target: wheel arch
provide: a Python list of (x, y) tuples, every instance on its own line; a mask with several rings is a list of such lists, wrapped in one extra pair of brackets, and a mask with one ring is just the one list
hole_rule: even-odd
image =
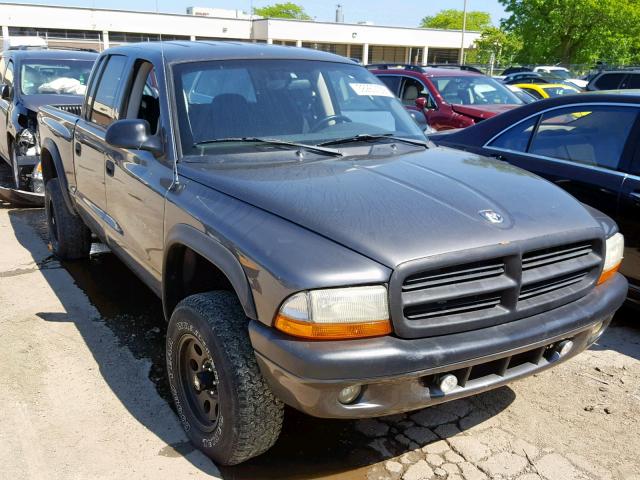
[[(166, 238), (163, 266), (162, 299), (165, 318), (168, 320), (176, 306), (182, 299), (191, 294), (205, 291), (201, 284), (207, 285), (211, 284), (220, 289), (224, 289), (226, 281), (230, 290), (235, 293), (246, 315), (251, 318), (258, 319), (250, 285), (240, 262), (229, 250), (220, 243), (190, 225), (178, 224), (171, 229)], [(207, 262), (207, 272), (210, 276), (208, 283), (195, 275), (202, 266), (201, 261)], [(185, 276), (185, 268), (193, 268), (191, 271), (195, 285)], [(194, 260), (190, 256), (195, 253), (196, 266), (192, 267)], [(185, 266), (185, 261), (190, 264)]]
[(69, 210), (73, 215), (77, 215), (77, 212), (69, 194), (68, 183), (64, 171), (62, 159), (57, 146), (53, 140), (47, 138), (42, 142), (41, 149), (40, 158), (42, 169), (43, 181), (45, 185), (51, 178), (58, 178), (60, 183), (63, 198)]

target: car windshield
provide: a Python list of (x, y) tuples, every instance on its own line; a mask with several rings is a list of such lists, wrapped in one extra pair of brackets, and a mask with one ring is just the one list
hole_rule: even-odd
[(555, 97), (563, 95), (580, 93), (578, 90), (569, 86), (556, 86), (546, 87), (542, 87), (550, 97)]
[(86, 60), (68, 59), (51, 60), (47, 59), (31, 59), (23, 61), (21, 66), (20, 85), (21, 93), (25, 95), (42, 94), (61, 94), (84, 95), (88, 79), (94, 62)]
[(352, 138), (357, 135), (384, 135), (425, 140), (424, 134), (395, 97), (378, 79), (362, 67), (354, 64), (299, 60), (258, 60), (194, 61), (173, 66), (180, 140), (184, 155), (212, 155), (216, 149), (245, 149), (254, 147), (260, 139), (311, 145)]
[(570, 72), (567, 71), (562, 69), (551, 69), (550, 68), (549, 73), (554, 76), (560, 78), (564, 80), (571, 78)]
[(503, 104), (522, 104), (523, 102), (503, 84), (489, 77), (479, 75), (477, 76), (439, 77), (434, 77), (431, 79), (446, 102), (452, 104), (470, 105)]

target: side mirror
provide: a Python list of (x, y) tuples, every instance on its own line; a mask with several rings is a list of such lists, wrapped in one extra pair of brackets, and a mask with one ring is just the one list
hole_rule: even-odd
[(113, 122), (107, 129), (105, 136), (105, 140), (109, 145), (120, 148), (144, 150), (149, 151), (155, 155), (162, 154), (162, 145), (159, 137), (150, 134), (150, 125), (146, 120), (136, 119), (124, 119)]
[(427, 101), (426, 97), (419, 97), (415, 99), (415, 105), (421, 110), (425, 110), (427, 107)]
[(0, 98), (3, 100), (10, 100), (11, 93), (9, 85), (5, 84), (0, 84)]

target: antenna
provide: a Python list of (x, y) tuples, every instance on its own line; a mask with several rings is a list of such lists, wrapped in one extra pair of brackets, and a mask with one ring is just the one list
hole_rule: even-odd
[[(173, 175), (172, 183), (168, 190), (175, 190), (179, 184), (179, 179), (177, 167), (178, 158), (176, 145), (175, 144), (175, 139), (171, 140), (173, 159), (172, 171)], [(163, 41), (161, 32), (160, 30), (159, 37), (162, 65), (162, 75), (165, 91), (169, 86), (167, 75)], [(168, 114), (167, 119), (170, 136), (173, 131), (173, 120), (172, 115)], [(155, 0), (156, 14), (159, 16), (158, 0)]]

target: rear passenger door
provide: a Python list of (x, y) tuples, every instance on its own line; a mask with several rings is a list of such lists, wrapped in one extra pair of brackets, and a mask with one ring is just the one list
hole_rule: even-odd
[(117, 226), (107, 213), (107, 207), (105, 185), (105, 153), (106, 143), (104, 139), (107, 127), (118, 118), (120, 109), (119, 100), (120, 91), (128, 60), (126, 56), (118, 55), (111, 55), (102, 59), (96, 71), (94, 83), (91, 88), (85, 107), (84, 117), (78, 121), (75, 131), (74, 142), (74, 159), (77, 188), (77, 195), (83, 208), (93, 221), (93, 227), (104, 235), (106, 229), (115, 230)]
[[(117, 228), (108, 230), (110, 247), (147, 281), (149, 285), (159, 288), (161, 276), (163, 246), (164, 198), (173, 179), (172, 157), (166, 153), (157, 157), (148, 151), (115, 147), (107, 145), (105, 149), (107, 212)], [(167, 139), (163, 137), (168, 130), (166, 104), (160, 101), (157, 80), (152, 62), (137, 58), (132, 64), (131, 73), (125, 81), (120, 119), (141, 119), (149, 122), (151, 134), (163, 138), (163, 143), (167, 145)]]
[(640, 149), (638, 149), (628, 174), (624, 180), (620, 202), (620, 207), (617, 220), (620, 228), (625, 237), (625, 246), (624, 259), (621, 270), (630, 280), (631, 297), (640, 303)]
[(625, 175), (623, 169), (634, 149), (637, 136), (640, 132), (638, 128), (638, 109), (633, 106), (607, 105), (580, 105), (550, 110), (520, 123), (497, 137), (486, 146), (489, 151), (513, 164), (542, 176), (562, 187), (581, 201), (594, 207), (615, 218), (617, 213), (618, 201)]

